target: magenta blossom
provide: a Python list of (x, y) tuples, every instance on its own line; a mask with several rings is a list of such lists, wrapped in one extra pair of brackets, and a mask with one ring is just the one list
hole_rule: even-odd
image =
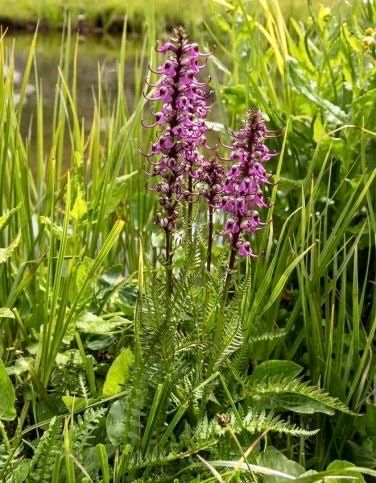
[(263, 194), (263, 187), (270, 183), (268, 175), (263, 164), (274, 155), (264, 143), (267, 132), (264, 120), (261, 113), (256, 109), (251, 109), (248, 113), (243, 128), (235, 134), (229, 158), (236, 163), (227, 172), (223, 188), (221, 209), (229, 215), (224, 226), (225, 237), (231, 244), (234, 252), (236, 249), (240, 256), (255, 256), (248, 241), (244, 240), (244, 235), (253, 233), (265, 224), (260, 219), (257, 209), (268, 206)]
[(186, 174), (191, 180), (195, 169), (203, 160), (197, 148), (205, 144), (207, 128), (205, 123), (205, 119), (208, 111), (207, 102), (208, 97), (207, 84), (199, 81), (197, 75), (206, 64), (200, 64), (200, 59), (208, 55), (200, 52), (197, 44), (188, 42), (186, 31), (183, 27), (176, 27), (170, 41), (157, 47), (157, 51), (163, 53), (167, 59), (155, 71), (160, 77), (149, 99), (160, 102), (161, 106), (158, 112), (154, 113), (155, 122), (149, 127), (160, 126), (160, 132), (159, 137), (152, 147), (151, 153), (146, 157), (158, 156), (158, 160), (155, 164), (150, 176), (158, 176), (163, 179), (157, 183), (155, 190), (160, 196), (160, 203), (165, 213), (158, 213), (157, 222), (166, 230), (170, 231), (174, 228), (178, 215), (177, 206), (179, 201), (188, 194), (184, 184)]

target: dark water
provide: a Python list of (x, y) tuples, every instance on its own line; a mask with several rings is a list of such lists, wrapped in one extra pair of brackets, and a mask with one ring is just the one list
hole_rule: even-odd
[[(85, 118), (85, 128), (89, 130), (93, 114), (94, 102), (93, 93), (97, 94), (98, 78), (98, 68), (100, 71), (103, 93), (108, 104), (115, 99), (117, 94), (117, 65), (119, 57), (121, 37), (93, 37), (79, 39), (77, 78), (77, 107), (79, 118)], [(53, 125), (53, 115), (57, 80), (59, 75), (58, 69), (61, 45), (61, 37), (58, 33), (53, 35), (39, 34), (37, 42), (36, 57), (37, 76), (42, 81), (43, 97), (44, 137), (48, 145), (52, 137)], [(13, 36), (11, 34), (6, 37), (6, 45), (10, 50), (14, 44), (15, 73), (14, 80), (15, 102), (19, 91), (29, 52), (32, 39), (32, 35), (20, 34)], [(36, 114), (37, 98), (35, 89), (36, 85), (36, 75), (33, 67), (27, 91), (26, 101), (23, 111), (21, 130), (24, 138), (28, 140), (31, 146), (35, 146), (36, 128)], [(142, 41), (141, 39), (127, 41), (127, 49), (124, 87), (129, 108), (132, 111), (135, 94), (134, 69), (136, 58), (140, 56)], [(74, 39), (73, 37), (71, 47), (72, 53), (71, 58), (73, 63)]]

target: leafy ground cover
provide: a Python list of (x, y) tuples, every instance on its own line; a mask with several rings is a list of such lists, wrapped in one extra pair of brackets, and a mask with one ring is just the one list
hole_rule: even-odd
[[(160, 77), (146, 68), (161, 65), (162, 57), (155, 51), (156, 25), (152, 9), (147, 16), (141, 50), (134, 67), (135, 102), (127, 102), (123, 88), (128, 39), (124, 32), (119, 50), (117, 98), (108, 98), (99, 72), (92, 123), (89, 130), (77, 112), (77, 73), (80, 65), (79, 47), (68, 26), (64, 29), (57, 79), (51, 140), (45, 139), (43, 82), (38, 78), (37, 34), (33, 40), (20, 87), (15, 93), (13, 54), (0, 38), (0, 357), (0, 480), (8, 482), (39, 481), (322, 481), (326, 478), (362, 481), (376, 476), (375, 374), (374, 337), (376, 328), (375, 295), (375, 29), (375, 5), (371, 1), (349, 6), (341, 19), (330, 8), (313, 9), (306, 23), (289, 19), (288, 27), (277, 1), (262, 0), (254, 13), (246, 2), (219, 2), (198, 40), (202, 52), (216, 51), (207, 59), (206, 72), (210, 72), (213, 107), (206, 126), (212, 129), (207, 138), (225, 159), (247, 111), (257, 105), (273, 135), (264, 141), (277, 154), (267, 164), (273, 182), (263, 190), (267, 206), (259, 211), (266, 225), (249, 239), (257, 257), (239, 257), (231, 264), (231, 246), (223, 236), (226, 215), (214, 209), (212, 232), (204, 198), (189, 204), (195, 193), (178, 200), (179, 213), (167, 237), (163, 217), (155, 224), (158, 202), (150, 165), (141, 153), (149, 150), (160, 130), (143, 128), (153, 120), (148, 99), (167, 94), (144, 84), (145, 74), (152, 85)], [(37, 145), (22, 137), (20, 129), (28, 84), (36, 77), (37, 108), (30, 129), (36, 130)], [(215, 154), (193, 139), (194, 146), (210, 158)], [(213, 239), (211, 263), (207, 264), (208, 239)], [(224, 171), (231, 169), (231, 161), (223, 161)]]

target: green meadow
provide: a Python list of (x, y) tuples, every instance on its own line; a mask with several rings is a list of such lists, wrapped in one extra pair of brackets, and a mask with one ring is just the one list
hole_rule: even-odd
[[(376, 475), (376, 373), (375, 350), (376, 310), (376, 3), (372, 0), (333, 3), (226, 0), (173, 2), (69, 1), (59, 0), (0, 2), (3, 27), (0, 39), (0, 482), (276, 482), (373, 481)], [(174, 131), (182, 118), (160, 116), (169, 109), (178, 112), (178, 83), (182, 93), (193, 82), (209, 112), (199, 127), (208, 136), (203, 143), (197, 134), (188, 138), (190, 121), (199, 122), (199, 108), (193, 103), (182, 133)], [(252, 160), (258, 148), (272, 152), (264, 177), (259, 154), (255, 179), (240, 173), (243, 185), (261, 179), (263, 204), (255, 201), (260, 191), (245, 196), (233, 179), (242, 148)], [(178, 55), (189, 55), (194, 69), (196, 50), (192, 43), (199, 44), (201, 72), (184, 76), (164, 63), (166, 58), (186, 71)], [(209, 160), (217, 163), (222, 182), (206, 182), (201, 173)], [(176, 23), (187, 25), (189, 38), (185, 51), (171, 32)], [(266, 132), (255, 134), (250, 123), (256, 108)], [(256, 230), (245, 228), (256, 208), (261, 218)], [(198, 165), (189, 164), (189, 149), (200, 151)], [(33, 28), (33, 33), (13, 32), (9, 24)], [(108, 34), (115, 20), (123, 27), (117, 36)], [(76, 32), (77, 22), (89, 26), (85, 35)], [(248, 127), (252, 132), (243, 146), (241, 132)], [(101, 28), (100, 38), (89, 35), (94, 25)], [(172, 93), (172, 100), (158, 82), (162, 78)], [(207, 202), (214, 185), (218, 202)], [(249, 203), (249, 210), (242, 213), (239, 203)], [(231, 206), (230, 188), (238, 194)], [(167, 136), (173, 146), (161, 147)], [(170, 169), (159, 169), (167, 161)]]

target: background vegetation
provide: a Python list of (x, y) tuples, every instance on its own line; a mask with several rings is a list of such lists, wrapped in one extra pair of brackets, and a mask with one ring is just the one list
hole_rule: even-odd
[[(143, 130), (140, 120), (148, 114), (142, 94), (148, 63), (158, 65), (154, 48), (162, 5), (147, 3), (132, 78), (124, 75), (129, 50), (126, 29), (119, 41), (116, 96), (108, 96), (99, 68), (91, 120), (77, 112), (80, 45), (67, 24), (62, 34), (51, 120), (45, 121), (45, 89), (38, 70), (38, 35), (34, 35), (19, 87), (14, 84), (14, 51), (3, 35), (0, 40), (0, 379), (0, 481), (270, 481), (285, 479), (306, 482), (345, 477), (359, 481), (376, 476), (376, 419), (374, 337), (376, 328), (375, 255), (375, 14), (374, 2), (355, 2), (338, 12), (309, 5), (310, 17), (303, 22), (285, 18), (276, 0), (260, 0), (254, 10), (248, 2), (217, 0), (192, 33), (209, 50), (216, 49), (209, 65), (214, 93), (213, 140), (228, 141), (225, 126), (237, 129), (246, 109), (256, 104), (265, 114), (269, 126), (282, 134), (268, 143), (281, 154), (270, 163), (275, 182), (269, 193), (272, 204), (263, 217), (271, 221), (252, 243), (260, 257), (238, 266), (234, 296), (226, 307), (221, 299), (228, 248), (219, 244), (214, 255), (215, 270), (208, 279), (203, 272), (206, 228), (198, 206), (195, 215), (196, 233), (191, 243), (176, 241), (174, 296), (166, 302), (161, 254), (161, 237), (154, 225), (155, 201), (139, 148), (147, 149), (155, 133)], [(25, 118), (28, 85), (34, 85), (36, 101), (33, 119)], [(125, 86), (133, 84), (133, 98), (125, 97)], [(20, 130), (26, 121), (34, 138)]]
[[(67, 15), (69, 15), (73, 26), (79, 28), (82, 32), (94, 30), (100, 31), (117, 30), (122, 30), (124, 16), (128, 16), (128, 28), (133, 31), (141, 32), (143, 28), (142, 24), (145, 19), (145, 12), (148, 7), (146, 2), (135, 0), (108, 0), (101, 2), (90, 0), (7, 0), (0, 0), (0, 17), (3, 22), (23, 28), (28, 26), (32, 29), (39, 20), (41, 28), (52, 30), (62, 28)], [(215, 11), (218, 4), (223, 8), (228, 8), (228, 2), (218, 2), (211, 0), (198, 1), (192, 0), (189, 3), (183, 0), (177, 0), (173, 2), (166, 0), (155, 0), (155, 11), (156, 23), (162, 32), (165, 25), (170, 27), (179, 23), (183, 23), (191, 28), (202, 24)], [(279, 5), (285, 15), (297, 15), (304, 18), (308, 14), (307, 3), (303, 0), (279, 0)], [(336, 6), (338, 11), (345, 9), (344, 4), (354, 4), (359, 1), (343, 2), (339, 0), (327, 0), (326, 6)], [(260, 2), (253, 2), (249, 1), (247, 6), (254, 10), (259, 8)], [(319, 0), (309, 0), (312, 6), (319, 7)]]

